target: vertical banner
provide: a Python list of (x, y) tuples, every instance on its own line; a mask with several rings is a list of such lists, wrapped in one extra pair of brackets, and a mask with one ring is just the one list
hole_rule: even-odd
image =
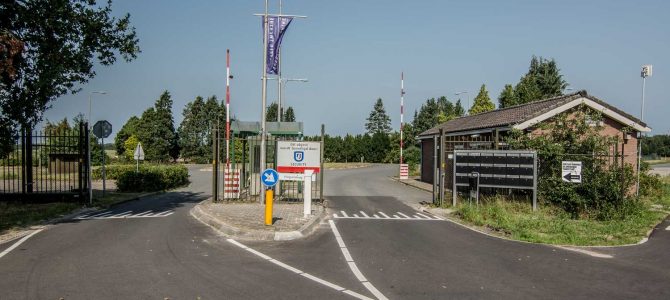
[[(268, 36), (266, 37), (267, 45), (267, 54), (266, 52), (267, 59), (266, 74), (278, 74), (279, 64), (279, 59), (278, 54), (284, 34), (293, 19), (292, 17), (286, 17), (268, 16)], [(262, 17), (263, 23), (265, 25), (264, 18), (266, 17)]]

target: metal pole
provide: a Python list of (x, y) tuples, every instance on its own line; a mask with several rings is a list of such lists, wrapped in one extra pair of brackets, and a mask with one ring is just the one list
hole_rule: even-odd
[[(90, 141), (90, 138), (87, 134), (86, 138), (87, 150), (87, 165), (88, 173), (87, 177), (88, 185), (89, 201), (89, 205), (92, 205), (92, 198), (93, 200), (92, 189), (91, 174), (92, 170), (91, 165)], [(91, 115), (91, 103), (92, 93), (89, 93), (89, 100), (88, 104), (89, 112), (88, 112), (87, 133), (90, 133)]]
[(227, 48), (226, 55), (226, 66), (227, 64), (226, 73), (226, 130), (226, 166), (229, 167), (230, 157), (229, 153), (230, 151), (230, 77), (231, 79), (230, 70), (230, 52)]
[[(638, 143), (638, 156), (637, 169), (636, 192), (636, 196), (639, 196), (640, 184), (640, 171), (641, 167), (642, 145), (642, 139), (643, 135), (642, 132), (639, 132)], [(640, 120), (641, 121), (645, 120), (644, 119), (644, 111), (645, 93), (646, 77), (643, 73), (642, 98)]]
[(323, 202), (323, 190), (324, 174), (325, 172), (323, 163), (324, 159), (324, 155), (325, 135), (325, 124), (321, 124), (321, 148), (320, 163), (319, 186), (320, 199), (319, 200)]
[(403, 132), (404, 110), (404, 72), (401, 72), (401, 91), (400, 112), (400, 164), (403, 164)]
[(437, 196), (437, 184), (439, 176), (438, 167), (438, 162), (437, 158), (438, 152), (438, 146), (437, 142), (438, 140), (437, 136), (433, 136), (433, 152), (434, 150), (433, 159), (433, 204), (437, 204), (438, 201)]
[[(263, 19), (263, 26), (264, 30), (263, 41), (263, 48), (262, 81), (262, 96), (261, 119), (261, 134), (260, 157), (260, 170), (264, 170), (266, 163), (266, 116), (265, 109), (266, 111), (267, 88), (267, 75), (266, 71), (267, 63), (267, 46), (268, 24), (268, 0), (265, 0), (265, 11)], [(265, 193), (261, 191), (259, 199), (261, 203), (265, 203)]]
[(106, 187), (106, 178), (105, 161), (105, 157), (104, 142), (104, 138), (101, 138), (102, 144), (101, 150), (102, 158), (102, 172), (103, 188), (102, 195), (103, 199), (105, 197)]
[(443, 128), (441, 128), (440, 131), (440, 147), (439, 152), (440, 150), (439, 156), (440, 154), (440, 186), (439, 184), (440, 189), (440, 193), (439, 197), (440, 201), (440, 205), (443, 205), (445, 196), (444, 194), (445, 190), (444, 182), (446, 170), (445, 143), (445, 133)]
[[(282, 104), (282, 86), (281, 65), (281, 48), (280, 46), (277, 50), (278, 62), (277, 78), (278, 84), (278, 97), (277, 118), (277, 122), (282, 122), (282, 108), (281, 110)], [(279, 0), (279, 13), (281, 16), (282, 12), (282, 0)], [(281, 20), (279, 22), (281, 25)]]

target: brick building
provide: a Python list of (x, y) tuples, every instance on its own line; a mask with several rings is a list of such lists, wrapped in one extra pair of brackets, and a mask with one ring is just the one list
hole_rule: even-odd
[[(571, 114), (579, 105), (584, 105), (602, 114), (602, 121), (593, 122), (593, 126), (603, 127), (598, 132), (603, 135), (620, 137), (621, 144), (615, 146), (619, 149), (623, 149), (623, 154), (626, 162), (637, 167), (637, 153), (639, 133), (652, 131), (648, 126), (643, 122), (629, 114), (597, 98), (590, 95), (584, 90), (576, 93), (545, 99), (529, 103), (469, 116), (454, 119), (434, 127), (422, 133), (418, 137), (421, 143), (421, 181), (432, 183), (435, 176), (435, 171), (440, 162), (439, 149), (436, 153), (436, 145), (440, 145), (440, 134), (444, 134), (445, 165), (447, 177), (450, 173), (449, 152), (455, 149), (505, 149), (504, 137), (513, 129), (522, 130), (532, 135), (540, 135), (544, 132), (537, 126), (544, 122), (548, 122), (560, 114)], [(628, 127), (628, 132), (621, 131)]]

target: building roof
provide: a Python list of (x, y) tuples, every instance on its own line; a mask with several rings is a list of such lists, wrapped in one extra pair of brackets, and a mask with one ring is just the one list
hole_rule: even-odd
[(523, 130), (580, 104), (584, 104), (625, 125), (631, 126), (634, 130), (645, 132), (651, 131), (647, 124), (629, 114), (614, 107), (582, 90), (578, 92), (528, 103), (495, 110), (469, 116), (460, 117), (438, 125), (420, 134), (419, 137), (426, 137), (439, 134), (440, 129), (444, 129), (444, 133), (455, 133), (497, 128), (510, 130), (512, 128)]

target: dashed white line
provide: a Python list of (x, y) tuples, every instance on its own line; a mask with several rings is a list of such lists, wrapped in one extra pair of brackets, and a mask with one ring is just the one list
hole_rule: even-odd
[(345, 211), (341, 211), (341, 212), (343, 216), (344, 217), (348, 217), (347, 213)]
[[(389, 300), (381, 292), (372, 285), (360, 271), (355, 263), (352, 258), (350, 262), (348, 259), (351, 258), (349, 253), (333, 220), (328, 220), (332, 231), (335, 236), (337, 241), (340, 246), (340, 249), (345, 257), (350, 268), (356, 277), (377, 299), (382, 300)], [(380, 212), (380, 214), (384, 214)]]
[(667, 228), (664, 230), (669, 231), (670, 231), (670, 226), (667, 226), (669, 227), (665, 227)]
[[(260, 252), (246, 246), (232, 239), (227, 239), (227, 241), (251, 253), (277, 265), (285, 269), (304, 277), (327, 287), (354, 297), (359, 299), (366, 300), (371, 300), (373, 299), (344, 288), (338, 285), (297, 269), (277, 260), (270, 257)], [(387, 299), (385, 298), (381, 298), (377, 297), (380, 299)]]
[(379, 214), (386, 218), (391, 218), (389, 216), (382, 212), (379, 212)]
[(0, 254), (0, 258), (1, 258), (16, 248), (27, 240), (31, 237), (42, 231), (44, 229), (39, 229), (24, 237), (2, 252)]
[(417, 216), (422, 217), (426, 219), (432, 219), (426, 215), (420, 213), (416, 213)]
[(602, 258), (613, 258), (613, 256), (611, 255), (601, 253), (584, 249), (564, 246), (555, 246), (557, 247), (565, 250), (572, 251), (588, 255), (593, 257)]
[(368, 218), (369, 217), (365, 212), (361, 211), (360, 212), (364, 217)]
[(407, 215), (400, 212), (397, 213), (397, 214), (409, 219), (410, 217)]

